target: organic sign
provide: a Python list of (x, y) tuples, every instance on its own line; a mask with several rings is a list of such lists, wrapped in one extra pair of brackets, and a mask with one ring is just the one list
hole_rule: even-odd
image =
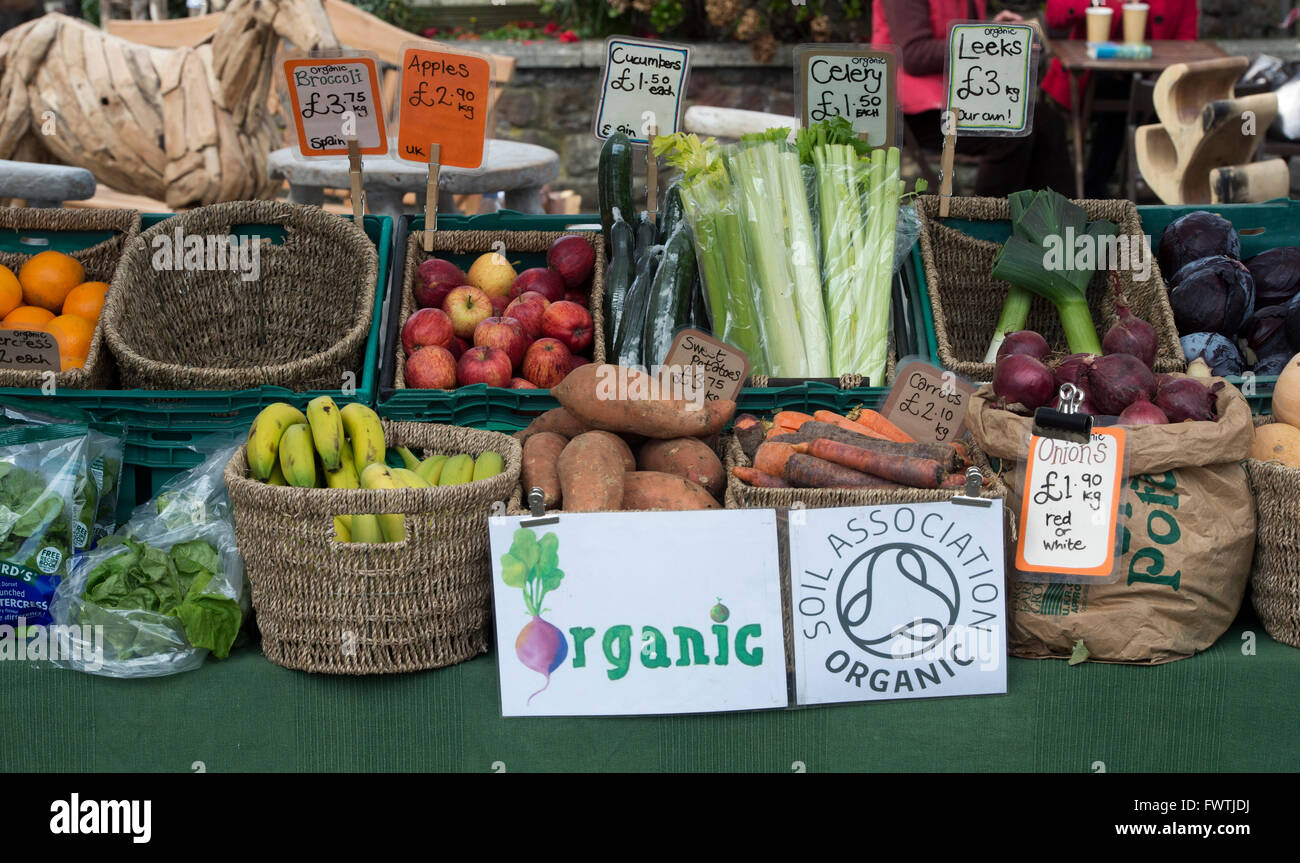
[(387, 153), (388, 145), (375, 61), (367, 57), (349, 58), (302, 58), (285, 61), (284, 69), (300, 153), (305, 156), (347, 156), (349, 139), (357, 139), (360, 154), (381, 155)]
[(529, 527), (527, 517), (489, 518), (502, 714), (508, 716), (669, 714), (787, 707), (788, 702), (775, 515), (773, 510), (560, 514), (556, 523)]
[(1022, 136), (1030, 134), (1035, 85), (1033, 61), (1034, 31), (1030, 25), (956, 23), (950, 27), (948, 50), (947, 105), (955, 121), (957, 134)]
[(53, 335), (40, 331), (12, 330), (0, 329), (0, 368), (29, 371), (61, 371), (61, 363), (58, 345)]
[(656, 127), (658, 135), (669, 135), (678, 131), (689, 69), (690, 46), (613, 36), (606, 43), (606, 58), (601, 95), (594, 122), (594, 134), (602, 141), (615, 132), (624, 132), (633, 143), (647, 144), (650, 126)]
[(425, 163), (429, 162), (430, 144), (440, 144), (439, 165), (473, 169), (482, 165), (491, 85), (491, 66), (485, 58), (474, 55), (409, 47), (404, 51), (400, 91), (399, 114), (398, 156), (406, 160)]
[(1031, 436), (1022, 495), (1022, 506), (1016, 564), (1021, 578), (1032, 581), (1087, 581), (1106, 582), (1118, 579), (1116, 540), (1123, 479), (1125, 432), (1119, 427), (1093, 428), (1090, 443), (1084, 444), (1049, 437)]
[(1005, 581), (1001, 500), (994, 500), (988, 508), (935, 503), (790, 511), (790, 541), (796, 693), (798, 705), (996, 693), (1006, 692)]
[(704, 389), (704, 400), (735, 399), (750, 374), (750, 361), (743, 352), (696, 329), (683, 329), (677, 333), (664, 361), (664, 366), (696, 369), (692, 379), (695, 385)]
[(915, 361), (903, 367), (896, 375), (896, 379), (882, 410), (885, 417), (918, 441), (948, 443), (960, 438), (964, 430), (964, 418), (975, 388), (951, 372), (921, 361)]
[(797, 81), (796, 95), (800, 97), (801, 114), (805, 128), (838, 115), (852, 122), (855, 133), (866, 134), (868, 143), (875, 148), (895, 143), (896, 107), (896, 58), (892, 51), (845, 46), (803, 46), (796, 50)]

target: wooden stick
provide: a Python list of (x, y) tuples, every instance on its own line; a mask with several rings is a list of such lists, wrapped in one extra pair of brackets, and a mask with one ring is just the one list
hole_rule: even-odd
[(349, 171), (354, 223), (359, 226), (363, 225), (364, 206), (362, 172), (362, 162), (357, 139), (352, 137), (348, 142), (349, 154)]
[(431, 142), (430, 147), (429, 171), (426, 189), (425, 226), (423, 236), (423, 246), (426, 253), (432, 253), (433, 233), (436, 229), (437, 205), (439, 190), (440, 156), (440, 144)]
[(941, 168), (940, 217), (945, 218), (949, 217), (950, 200), (952, 195), (955, 152), (957, 141), (956, 129), (953, 129), (945, 135), (944, 147), (942, 155)]
[(657, 193), (658, 169), (657, 158), (653, 152), (653, 141), (657, 134), (657, 124), (651, 124), (648, 130), (647, 151), (647, 209), (650, 219), (654, 220), (657, 215)]

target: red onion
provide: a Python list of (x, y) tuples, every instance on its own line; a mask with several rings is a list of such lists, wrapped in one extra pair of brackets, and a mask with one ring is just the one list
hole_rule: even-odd
[(1157, 335), (1151, 324), (1133, 315), (1123, 294), (1120, 290), (1118, 273), (1112, 273), (1115, 295), (1115, 306), (1118, 320), (1108, 331), (1102, 341), (1104, 354), (1128, 354), (1136, 357), (1149, 368), (1154, 364), (1157, 350)]
[(1096, 359), (1086, 373), (1085, 388), (1097, 409), (1104, 415), (1118, 415), (1141, 395), (1145, 395), (1149, 400), (1155, 393), (1154, 377), (1148, 366), (1135, 356), (1124, 354), (1110, 354)]
[(1098, 355), (1082, 353), (1077, 353), (1067, 357), (1055, 367), (1055, 383), (1058, 388), (1067, 383), (1082, 387), (1084, 383), (1086, 372)]
[(1187, 421), (1215, 421), (1217, 417), (1214, 391), (1197, 380), (1189, 378), (1174, 379), (1161, 387), (1155, 399), (1155, 405), (1163, 410), (1171, 423)]
[(1151, 402), (1145, 394), (1141, 394), (1135, 401), (1126, 408), (1118, 417), (1120, 425), (1151, 425), (1168, 424), (1168, 418), (1162, 410)]
[(996, 394), (1009, 403), (1019, 403), (1032, 410), (1050, 402), (1055, 394), (1055, 382), (1052, 372), (1039, 360), (1026, 354), (1011, 354), (997, 363), (992, 384)]
[(1154, 379), (1157, 391), (1165, 385), (1175, 379), (1172, 375), (1160, 373), (1154, 374)]
[(1028, 330), (1022, 330), (1005, 334), (1004, 340), (996, 353), (996, 360), (1000, 361), (1009, 355), (1030, 355), (1041, 362), (1045, 362), (1052, 351), (1045, 338), (1036, 332)]

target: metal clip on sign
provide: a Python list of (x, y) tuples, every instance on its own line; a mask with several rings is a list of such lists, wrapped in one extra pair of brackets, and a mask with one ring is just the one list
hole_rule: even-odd
[(528, 491), (527, 502), (532, 517), (521, 521), (519, 526), (524, 527), (539, 526), (558, 523), (558, 516), (545, 516), (544, 493), (540, 487), (533, 487)]
[(951, 502), (955, 505), (981, 507), (990, 507), (993, 500), (980, 497), (979, 492), (983, 482), (983, 475), (978, 467), (970, 466), (966, 473), (966, 483), (962, 494), (954, 496)]
[(1059, 390), (1059, 401), (1063, 410), (1041, 407), (1035, 411), (1032, 431), (1033, 435), (1082, 444), (1090, 444), (1093, 422), (1093, 416), (1078, 413), (1078, 408), (1083, 399), (1083, 391), (1071, 383), (1065, 383)]

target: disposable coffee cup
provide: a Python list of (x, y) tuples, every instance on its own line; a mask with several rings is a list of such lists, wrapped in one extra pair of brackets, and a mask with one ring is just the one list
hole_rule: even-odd
[(1113, 9), (1102, 6), (1091, 6), (1086, 9), (1086, 22), (1087, 42), (1092, 43), (1101, 43), (1109, 41), (1113, 17)]
[(1122, 25), (1124, 42), (1128, 44), (1144, 44), (1146, 29), (1149, 12), (1149, 4), (1141, 2), (1125, 3), (1122, 7)]

